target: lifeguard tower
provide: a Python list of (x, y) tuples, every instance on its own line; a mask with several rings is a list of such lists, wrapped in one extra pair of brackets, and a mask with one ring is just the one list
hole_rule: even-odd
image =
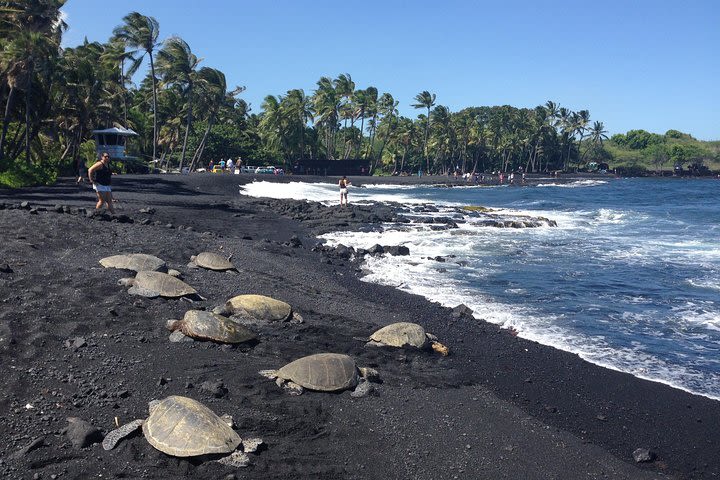
[(128, 137), (137, 136), (137, 133), (130, 129), (119, 127), (108, 128), (110, 129), (98, 130), (94, 130), (93, 134), (95, 138), (96, 150), (98, 157), (103, 152), (109, 152), (111, 159), (124, 160), (136, 159), (126, 155), (126, 142)]

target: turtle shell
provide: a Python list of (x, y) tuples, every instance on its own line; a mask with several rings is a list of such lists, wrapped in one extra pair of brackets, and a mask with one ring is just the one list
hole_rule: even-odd
[(202, 252), (195, 256), (194, 261), (196, 265), (207, 269), (220, 271), (234, 269), (236, 267), (226, 258), (213, 252)]
[(271, 321), (286, 321), (292, 316), (292, 307), (283, 301), (277, 300), (267, 296), (250, 294), (251, 295), (241, 295), (231, 298), (226, 304), (226, 309), (233, 313), (244, 313), (258, 320)]
[(256, 335), (245, 327), (222, 316), (211, 312), (196, 310), (191, 310), (186, 312), (182, 321), (180, 321), (178, 326), (182, 333), (191, 337), (206, 340), (210, 340), (225, 343), (241, 343), (256, 339)]
[(378, 330), (370, 336), (371, 340), (388, 346), (397, 347), (402, 347), (406, 345), (418, 348), (422, 348), (427, 341), (426, 333), (423, 327), (417, 324), (408, 322), (398, 322), (386, 326)]
[(190, 398), (179, 396), (170, 396), (161, 401), (151, 409), (150, 415), (142, 427), (145, 437), (150, 444), (157, 449), (167, 454), (178, 457), (186, 457), (210, 454), (220, 454), (232, 452), (241, 443), (241, 438), (219, 417), (204, 405)]
[(332, 353), (321, 353), (300, 358), (282, 367), (276, 372), (279, 378), (292, 381), (307, 389), (321, 391), (337, 391), (355, 387), (358, 382), (358, 370), (354, 361), (349, 355)]
[(135, 271), (135, 272), (144, 271), (167, 271), (167, 265), (165, 261), (153, 255), (138, 253), (131, 254), (115, 255), (101, 259), (99, 262), (104, 268), (114, 268)]
[(134, 285), (137, 293), (143, 294), (147, 293), (165, 297), (181, 297), (187, 295), (193, 295), (198, 293), (193, 287), (178, 279), (165, 273), (150, 271), (139, 271), (134, 280)]

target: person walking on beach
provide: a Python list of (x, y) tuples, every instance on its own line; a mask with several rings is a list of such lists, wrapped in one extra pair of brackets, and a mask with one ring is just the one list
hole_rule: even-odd
[(349, 204), (348, 203), (347, 195), (348, 191), (348, 188), (351, 183), (344, 175), (340, 180), (338, 185), (340, 189), (340, 205), (343, 206), (343, 200), (345, 205)]
[(98, 212), (104, 204), (111, 214), (115, 214), (111, 190), (111, 177), (112, 173), (109, 166), (110, 162), (110, 156), (108, 152), (103, 152), (99, 161), (94, 164), (88, 171), (88, 177), (96, 193), (98, 201), (95, 208)]
[(84, 158), (80, 157), (77, 162), (78, 172), (78, 177), (76, 183), (80, 184), (83, 183), (88, 171)]

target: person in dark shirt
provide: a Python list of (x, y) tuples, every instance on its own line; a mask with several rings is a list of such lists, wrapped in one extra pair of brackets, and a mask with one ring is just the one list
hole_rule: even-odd
[(340, 180), (338, 185), (340, 189), (340, 205), (343, 206), (348, 204), (347, 193), (348, 195), (348, 188), (351, 184), (347, 177), (343, 176)]
[(101, 209), (104, 204), (111, 214), (115, 214), (113, 203), (111, 188), (111, 177), (112, 173), (110, 169), (110, 156), (108, 152), (103, 152), (99, 161), (94, 164), (88, 171), (88, 176), (97, 195), (96, 211)]

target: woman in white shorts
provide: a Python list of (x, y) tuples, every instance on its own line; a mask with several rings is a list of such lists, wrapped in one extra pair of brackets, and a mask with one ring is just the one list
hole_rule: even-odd
[(96, 211), (101, 209), (104, 204), (111, 214), (115, 213), (113, 206), (111, 187), (111, 177), (112, 173), (109, 166), (110, 162), (110, 156), (108, 152), (103, 152), (99, 161), (94, 164), (88, 171), (88, 176), (97, 195)]
[(350, 181), (344, 176), (339, 180), (340, 196), (340, 205), (343, 206), (343, 204), (347, 205), (348, 203), (347, 195), (348, 191), (348, 186), (350, 185)]

